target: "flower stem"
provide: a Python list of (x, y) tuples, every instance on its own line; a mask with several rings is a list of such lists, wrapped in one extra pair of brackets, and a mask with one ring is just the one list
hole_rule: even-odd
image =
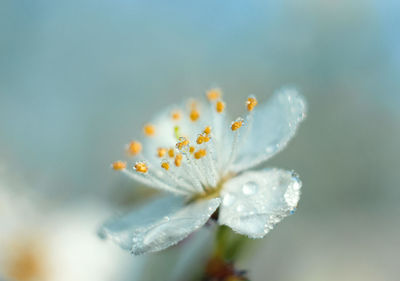
[(207, 264), (203, 281), (213, 280), (218, 281), (242, 281), (249, 280), (246, 276), (246, 272), (235, 268), (234, 262), (237, 258), (239, 254), (244, 247), (245, 243), (247, 240), (241, 236), (234, 234), (228, 227), (224, 226), (219, 226), (216, 233), (215, 247), (214, 252), (212, 256)]

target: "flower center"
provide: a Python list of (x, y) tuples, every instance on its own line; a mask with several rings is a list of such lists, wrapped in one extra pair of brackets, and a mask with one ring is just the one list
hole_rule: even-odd
[(198, 193), (194, 195), (189, 199), (189, 203), (197, 201), (206, 200), (219, 197), (225, 183), (230, 179), (235, 176), (233, 173), (229, 173), (219, 181), (216, 187), (206, 187), (203, 193)]
[[(143, 157), (142, 151), (146, 149), (137, 141), (130, 142), (126, 148), (128, 156), (141, 157), (142, 159), (133, 165), (133, 171), (128, 170), (125, 162), (118, 161), (113, 164), (114, 170), (120, 170), (134, 179), (158, 189), (186, 196), (192, 201), (218, 197), (226, 181), (231, 177), (230, 169), (236, 158), (238, 148), (244, 141), (251, 125), (251, 114), (258, 101), (253, 97), (249, 97), (246, 103), (248, 114), (246, 120), (238, 118), (230, 124), (225, 115), (226, 106), (222, 98), (222, 92), (218, 89), (211, 89), (206, 95), (210, 105), (210, 110), (205, 110), (198, 102), (191, 102), (187, 111), (175, 110), (170, 113), (170, 121), (156, 125), (149, 123), (145, 125), (143, 131), (146, 138), (153, 144), (154, 154), (150, 156), (153, 161), (149, 161)], [(159, 168), (153, 166), (158, 157), (160, 161)], [(169, 143), (168, 146), (155, 147), (159, 144)], [(244, 126), (245, 128), (244, 134), (239, 138)], [(162, 135), (162, 132), (168, 132), (169, 135)], [(173, 141), (177, 142), (172, 146)]]

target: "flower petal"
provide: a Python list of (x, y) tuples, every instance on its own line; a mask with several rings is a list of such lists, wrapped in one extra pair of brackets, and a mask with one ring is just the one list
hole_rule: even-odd
[(261, 238), (267, 234), (273, 227), (285, 217), (294, 212), (300, 197), (300, 191), (302, 184), (295, 173), (288, 171), (277, 169), (270, 169), (259, 171), (250, 171), (232, 179), (226, 183), (221, 194), (223, 198), (219, 214), (219, 223), (229, 226), (235, 231), (253, 238)]
[(256, 107), (252, 116), (253, 120), (250, 131), (245, 137), (238, 153), (237, 159), (233, 165), (232, 170), (238, 172), (257, 165), (265, 161), (284, 148), (289, 141), (294, 135), (300, 122), (304, 119), (306, 110), (306, 104), (304, 98), (298, 93), (296, 89), (290, 88), (285, 88), (278, 91), (272, 98), (270, 102), (258, 108)]
[(104, 224), (99, 231), (100, 238), (108, 238), (120, 245), (120, 247), (126, 250), (130, 250), (132, 254), (137, 255), (146, 253), (159, 251), (176, 244), (180, 241), (199, 228), (204, 225), (220, 204), (221, 200), (218, 198), (191, 204), (185, 206), (182, 198), (176, 197), (166, 197), (156, 200), (143, 207), (124, 216), (112, 219)]

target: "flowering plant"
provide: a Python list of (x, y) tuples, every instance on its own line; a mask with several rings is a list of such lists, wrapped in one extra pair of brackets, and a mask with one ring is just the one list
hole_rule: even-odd
[(159, 251), (176, 244), (204, 225), (212, 217), (221, 225), (228, 226), (238, 233), (253, 238), (262, 238), (283, 218), (294, 212), (298, 203), (302, 184), (296, 173), (275, 168), (259, 170), (249, 170), (270, 158), (283, 149), (295, 133), (300, 123), (305, 118), (306, 106), (305, 101), (295, 89), (285, 88), (278, 91), (267, 104), (259, 106), (256, 97), (250, 96), (246, 102), (246, 116), (238, 118), (231, 122), (226, 112), (221, 91), (215, 88), (207, 92), (208, 104), (192, 100), (182, 106), (173, 106), (161, 113), (151, 122), (145, 125), (143, 129), (144, 141), (135, 140), (126, 146), (127, 152), (137, 160), (132, 166), (120, 161), (114, 162), (112, 166), (114, 170), (120, 171), (133, 179), (150, 187), (172, 194), (154, 201), (126, 215), (114, 218), (104, 223), (99, 232), (100, 237), (111, 239), (124, 249), (128, 250), (135, 255)]

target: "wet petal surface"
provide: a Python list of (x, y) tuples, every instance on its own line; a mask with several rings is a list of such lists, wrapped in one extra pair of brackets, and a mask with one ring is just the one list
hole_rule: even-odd
[(284, 148), (289, 141), (294, 135), (300, 122), (304, 119), (306, 110), (306, 104), (304, 99), (295, 89), (289, 88), (284, 88), (276, 93), (267, 104), (255, 108), (252, 117), (252, 121), (249, 121), (250, 130), (239, 149), (238, 156), (232, 168), (236, 172), (244, 170), (257, 165), (265, 161)]
[(247, 172), (239, 176), (232, 179), (226, 183), (221, 193), (222, 199), (219, 215), (219, 223), (229, 226), (238, 233), (246, 235), (251, 238), (261, 238), (267, 234), (273, 227), (285, 217), (294, 212), (300, 197), (300, 191), (302, 184), (295, 173), (288, 171), (276, 169), (269, 169), (267, 170)]
[(135, 255), (159, 251), (176, 244), (185, 238), (194, 231), (204, 225), (220, 204), (220, 199), (216, 198), (195, 203), (185, 206), (182, 198), (174, 197), (165, 197), (154, 201), (126, 215), (112, 219), (105, 223), (101, 228), (99, 232), (100, 237), (110, 239), (117, 243), (122, 248), (130, 251)]

